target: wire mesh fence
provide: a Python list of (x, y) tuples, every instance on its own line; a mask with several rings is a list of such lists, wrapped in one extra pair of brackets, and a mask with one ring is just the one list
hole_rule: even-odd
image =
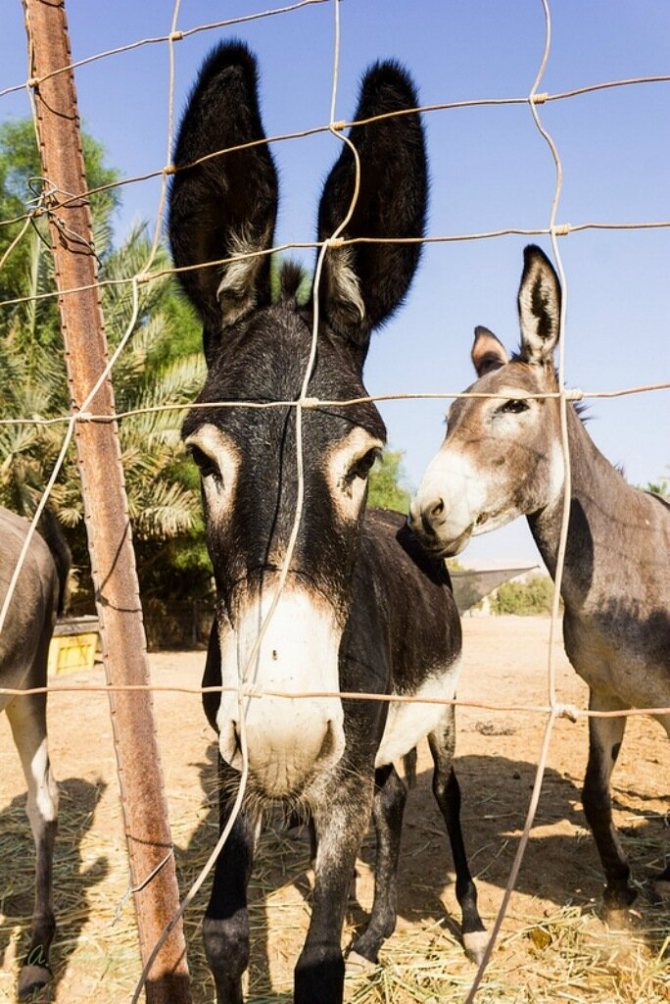
[[(562, 194), (565, 181), (560, 142), (544, 124), (545, 109), (556, 105), (572, 107), (573, 102), (595, 93), (628, 93), (639, 88), (662, 88), (670, 82), (670, 75), (650, 74), (548, 92), (542, 89), (552, 48), (551, 10), (546, 0), (536, 5), (545, 18), (544, 51), (528, 92), (520, 96), (441, 101), (417, 107), (426, 118), (481, 109), (518, 108), (536, 127), (538, 150), (553, 163), (555, 178), (551, 197), (536, 226), (509, 226), (459, 233), (430, 233), (419, 241), (425, 245), (477, 246), (478, 242), (518, 236), (548, 236), (563, 288), (558, 396), (562, 415), (562, 447), (567, 475), (564, 490), (564, 516), (555, 577), (554, 607), (547, 647), (548, 702), (539, 705), (520, 701), (494, 706), (474, 700), (450, 702), (474, 708), (545, 715), (546, 723), (526, 821), (486, 957), (465, 996), (468, 1001), (475, 997), (516, 883), (542, 789), (550, 743), (558, 719), (670, 713), (670, 708), (595, 711), (562, 703), (556, 698), (555, 667), (558, 633), (558, 609), (571, 495), (566, 413), (571, 402), (585, 398), (626, 397), (670, 388), (667, 368), (654, 365), (645, 370), (647, 377), (635, 385), (596, 391), (571, 390), (566, 387), (566, 361), (572, 351), (571, 330), (567, 323), (567, 309), (571, 302), (573, 274), (563, 268), (563, 238), (576, 233), (612, 231), (667, 234), (670, 220), (606, 221), (567, 223), (561, 221)], [(40, 179), (39, 195), (27, 202), (24, 211), (0, 222), (0, 228), (12, 228), (0, 264), (7, 270), (23, 241), (31, 237), (38, 222), (47, 219), (66, 239), (80, 239), (92, 250), (85, 236), (68, 232), (67, 208), (99, 195), (156, 178), (161, 188), (148, 254), (132, 275), (103, 279), (93, 284), (38, 291), (34, 288), (28, 296), (7, 296), (0, 304), (2, 311), (80, 294), (90, 289), (128, 289), (131, 302), (130, 317), (103, 372), (112, 375), (141, 333), (141, 291), (179, 271), (164, 262), (157, 266), (162, 231), (166, 184), (176, 170), (171, 160), (178, 44), (202, 33), (213, 40), (213, 31), (240, 30), (246, 23), (296, 15), (305, 8), (322, 7), (325, 15), (320, 30), (329, 31), (333, 71), (326, 75), (330, 96), (329, 119), (320, 125), (270, 136), (269, 144), (291, 144), (326, 135), (336, 142), (348, 142), (345, 133), (354, 123), (336, 117), (339, 105), (340, 17), (348, 17), (338, 0), (306, 0), (302, 3), (180, 29), (180, 3), (173, 7), (170, 31), (116, 46), (48, 73), (48, 79), (102, 60), (111, 75), (115, 59), (123, 53), (160, 45), (168, 48), (171, 67), (167, 92), (167, 160), (149, 171), (80, 192), (62, 192), (47, 178)], [(193, 404), (181, 397), (101, 414), (89, 406), (99, 381), (78, 412), (43, 418), (29, 414), (0, 418), (0, 428), (32, 430), (51, 426), (63, 430), (60, 452), (40, 504), (47, 503), (78, 426), (185, 412)], [(346, 220), (324, 241), (287, 239), (262, 254), (277, 254), (288, 251), (316, 253), (315, 287), (318, 292), (321, 266), (327, 251), (370, 239), (341, 237)], [(301, 396), (296, 400), (269, 403), (229, 401), (208, 402), (207, 408), (295, 407), (300, 431), (304, 410), (327, 404), (346, 407), (361, 401), (317, 401), (308, 394), (311, 363), (306, 372)], [(370, 394), (369, 401), (428, 399), (437, 402), (469, 395), (443, 390)], [(302, 447), (299, 437), (296, 467), (299, 488), (293, 538), (283, 562), (284, 581), (290, 565), (292, 548), (301, 519)], [(240, 701), (263, 696), (314, 697), (313, 693), (283, 695), (249, 686), (242, 671), (238, 693)], [(0, 98), (9, 99), (21, 90), (38, 91), (47, 78), (32, 78), (0, 89)], [(47, 686), (49, 693), (73, 691), (87, 693), (97, 688), (82, 684), (70, 686), (58, 683)], [(101, 685), (96, 689), (158, 691), (157, 685)], [(7, 592), (0, 617), (0, 626), (5, 622), (20, 564)], [(208, 269), (256, 256), (252, 252), (207, 263)], [(378, 694), (340, 694), (359, 700), (381, 700)], [(203, 692), (203, 688), (170, 686), (171, 692)], [(312, 350), (316, 353), (318, 342), (318, 315), (314, 320)], [(0, 693), (10, 697), (25, 690), (0, 687)], [(440, 179), (434, 176), (432, 185), (439, 191)], [(225, 156), (225, 150), (211, 156)]]

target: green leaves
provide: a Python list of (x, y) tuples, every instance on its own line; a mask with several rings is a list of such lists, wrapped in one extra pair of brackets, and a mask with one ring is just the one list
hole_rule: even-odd
[[(115, 188), (91, 196), (96, 254), (100, 263), (100, 280), (113, 280), (100, 288), (110, 353), (133, 327), (112, 373), (117, 412), (137, 412), (120, 420), (120, 442), (130, 513), (137, 545), (139, 578), (169, 594), (172, 587), (188, 592), (188, 576), (195, 577), (201, 595), (210, 589), (200, 505), (199, 483), (184, 455), (179, 434), (185, 410), (164, 408), (166, 404), (189, 404), (198, 393), (204, 378), (200, 326), (169, 274), (137, 286), (138, 311), (135, 317), (132, 278), (147, 268), (152, 251), (145, 224), (136, 226), (118, 248), (111, 245), (111, 217), (119, 199)], [(0, 419), (46, 419), (48, 424), (0, 424), (0, 503), (28, 516), (32, 513), (51, 473), (63, 441), (69, 415), (69, 397), (56, 298), (30, 299), (55, 289), (50, 240), (45, 218), (25, 224), (25, 220), (0, 229), (0, 257), (7, 255), (0, 273), (0, 300), (28, 298), (22, 303), (0, 308)], [(0, 126), (0, 217), (4, 220), (25, 215), (40, 169), (32, 122), (14, 122)], [(72, 447), (52, 493), (51, 502), (66, 529), (79, 566), (87, 565), (80, 482)], [(115, 181), (117, 173), (105, 166), (103, 148), (86, 135), (83, 140), (89, 188)], [(170, 267), (168, 252), (160, 247), (150, 266), (154, 271)]]
[(368, 495), (368, 507), (396, 510), (403, 513), (409, 512), (410, 493), (401, 483), (404, 476), (402, 468), (402, 452), (385, 450), (380, 458), (375, 464), (370, 473)]

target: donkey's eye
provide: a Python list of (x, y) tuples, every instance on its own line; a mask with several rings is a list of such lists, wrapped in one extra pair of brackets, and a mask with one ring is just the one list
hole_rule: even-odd
[(381, 450), (376, 447), (371, 449), (354, 463), (349, 470), (347, 476), (347, 480), (350, 484), (355, 478), (359, 478), (363, 480), (367, 479), (371, 469), (376, 461), (381, 455)]
[(214, 478), (217, 484), (221, 484), (222, 480), (220, 469), (214, 460), (200, 448), (195, 445), (191, 445), (190, 450), (191, 456), (196, 464), (203, 479), (210, 477)]
[(524, 399), (512, 399), (503, 403), (498, 410), (501, 413), (519, 414), (529, 409), (529, 403)]

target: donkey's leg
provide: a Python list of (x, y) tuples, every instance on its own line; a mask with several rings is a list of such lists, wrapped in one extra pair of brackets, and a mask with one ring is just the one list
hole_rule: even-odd
[(372, 775), (368, 781), (352, 773), (345, 781), (341, 776), (329, 788), (322, 802), (312, 808), (317, 836), (317, 850), (311, 920), (306, 940), (295, 970), (294, 1004), (341, 1004), (344, 984), (344, 963), (341, 947), (341, 934), (356, 857), (370, 817), (373, 794)]
[[(212, 890), (203, 925), (203, 938), (206, 956), (215, 981), (218, 1004), (243, 1004), (242, 976), (249, 963), (249, 929), (247, 903), (247, 888), (252, 868), (255, 839), (255, 820), (242, 810), (237, 817), (215, 864)], [(240, 776), (219, 758), (220, 802), (220, 833), (228, 821), (234, 800), (234, 787)]]
[(455, 710), (453, 706), (448, 706), (440, 727), (431, 733), (428, 738), (434, 762), (433, 792), (446, 824), (452, 850), (456, 875), (456, 895), (461, 908), (463, 941), (466, 954), (478, 964), (481, 960), (489, 939), (477, 908), (477, 892), (469, 869), (460, 822), (461, 794), (453, 766), (455, 743)]
[(51, 979), (48, 957), (55, 930), (55, 919), (53, 905), (53, 853), (57, 826), (58, 792), (49, 761), (46, 730), (46, 694), (37, 694), (17, 698), (6, 708), (17, 749), (19, 753), (28, 789), (27, 812), (33, 835), (36, 852), (35, 900), (29, 949), (19, 977), (18, 990), (19, 999), (29, 998), (35, 990), (46, 985)]
[(397, 915), (397, 875), (403, 815), (407, 794), (407, 787), (392, 765), (387, 765), (375, 771), (375, 785), (373, 801), (373, 816), (377, 843), (376, 852), (374, 897), (370, 920), (364, 932), (352, 945), (347, 965), (366, 968), (366, 962), (376, 965), (378, 961), (378, 954), (382, 944), (394, 932)]
[[(656, 894), (664, 900), (670, 900), (670, 861), (661, 873), (656, 876), (654, 880), (654, 890)], [(670, 739), (670, 715), (655, 716), (657, 720), (665, 730)]]
[[(607, 912), (612, 914), (612, 919), (622, 921), (625, 917), (619, 911), (625, 911), (635, 899), (636, 894), (629, 884), (630, 870), (613, 823), (610, 790), (610, 778), (618, 756), (626, 724), (626, 717), (622, 716), (610, 718), (589, 718), (589, 755), (583, 790), (583, 804), (585, 814), (592, 831), (605, 874), (604, 904)], [(600, 711), (624, 710), (627, 706), (615, 697), (590, 690), (589, 710)]]

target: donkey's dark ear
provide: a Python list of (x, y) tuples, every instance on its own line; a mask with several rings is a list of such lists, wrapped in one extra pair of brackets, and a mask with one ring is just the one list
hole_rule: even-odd
[(551, 263), (542, 250), (533, 244), (524, 249), (524, 268), (518, 295), (518, 307), (521, 331), (521, 358), (527, 362), (537, 364), (551, 363), (554, 349), (559, 339), (560, 331), (561, 299), (561, 289), (557, 275)]
[[(246, 253), (263, 251), (272, 246), (277, 204), (277, 179), (274, 164), (266, 143), (258, 105), (256, 61), (243, 43), (222, 44), (211, 53), (203, 65), (191, 95), (178, 133), (174, 161), (177, 168), (170, 194), (169, 233), (175, 264), (181, 268)], [(270, 302), (270, 255), (263, 255), (239, 260), (223, 266), (212, 266), (180, 273), (181, 284), (203, 319), (206, 360), (211, 364), (223, 331), (254, 308)], [(210, 156), (218, 151), (251, 143), (257, 144), (246, 149)]]
[(478, 377), (501, 367), (509, 362), (509, 357), (504, 347), (496, 335), (484, 326), (476, 326), (475, 331), (475, 337), (471, 352), (471, 358)]
[[(391, 113), (391, 117), (352, 127), (349, 137), (360, 157), (360, 191), (351, 219), (340, 236), (344, 238), (420, 238), (424, 232), (428, 186), (426, 157), (422, 124), (418, 113), (392, 114), (417, 107), (418, 97), (409, 75), (393, 61), (372, 66), (363, 80), (360, 99), (355, 118), (360, 120)], [(335, 331), (365, 348), (372, 329), (387, 319), (404, 297), (416, 269), (421, 251), (421, 244), (361, 244), (327, 249), (319, 292), (322, 313)], [(326, 182), (319, 209), (318, 230), (319, 241), (330, 237), (348, 214), (355, 188), (355, 163), (352, 151), (345, 145)]]

